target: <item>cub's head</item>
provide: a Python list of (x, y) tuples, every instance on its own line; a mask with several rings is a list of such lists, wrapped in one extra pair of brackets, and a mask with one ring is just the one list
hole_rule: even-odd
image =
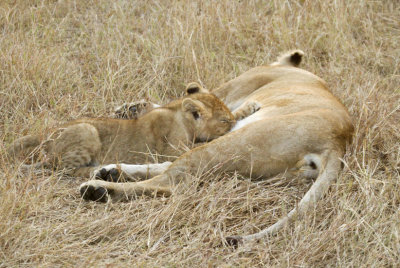
[(189, 126), (187, 128), (192, 130), (196, 142), (203, 142), (211, 140), (223, 135), (229, 131), (233, 127), (236, 122), (234, 117), (230, 111), (223, 102), (214, 95), (209, 93), (209, 92), (196, 83), (192, 83), (187, 86), (186, 92), (189, 95), (182, 100), (182, 109), (185, 120)]

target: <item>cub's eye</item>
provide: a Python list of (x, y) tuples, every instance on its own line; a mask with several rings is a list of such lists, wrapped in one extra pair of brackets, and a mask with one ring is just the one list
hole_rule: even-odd
[(192, 114), (195, 120), (197, 120), (200, 116), (198, 112), (192, 112)]

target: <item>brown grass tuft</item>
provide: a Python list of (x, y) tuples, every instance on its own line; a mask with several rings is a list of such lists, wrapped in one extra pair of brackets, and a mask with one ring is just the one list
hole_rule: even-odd
[[(154, 267), (254, 266), (321, 267), (329, 266), (378, 267), (392, 267), (400, 264), (400, 122), (400, 6), (396, 0), (378, 1), (345, 0), (287, 1), (108, 1), (104, 0), (82, 1), (25, 0), (0, 2), (0, 210), (0, 267), (31, 266), (49, 267), (60, 266), (131, 266)], [(251, 233), (269, 225), (291, 209), (308, 187), (290, 182), (252, 182), (245, 178), (213, 174), (194, 179), (193, 186), (185, 190), (186, 195), (175, 195), (168, 199), (140, 198), (131, 202), (100, 204), (81, 201), (77, 187), (85, 180), (62, 178), (60, 174), (23, 176), (18, 171), (18, 163), (11, 162), (4, 153), (5, 145), (21, 135), (41, 131), (58, 121), (85, 116), (108, 115), (114, 106), (128, 100), (147, 98), (162, 103), (182, 93), (185, 82), (196, 81), (211, 89), (254, 66), (272, 62), (282, 51), (299, 48), (306, 52), (304, 67), (325, 79), (336, 96), (340, 98), (350, 110), (356, 127), (354, 142), (348, 149), (344, 170), (339, 180), (313, 213), (270, 239), (234, 250), (221, 245), (222, 238), (228, 235)]]

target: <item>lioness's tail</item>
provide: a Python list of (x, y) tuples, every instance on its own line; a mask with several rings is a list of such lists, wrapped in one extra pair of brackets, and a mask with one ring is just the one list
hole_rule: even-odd
[(256, 239), (260, 239), (268, 235), (275, 233), (281, 229), (290, 221), (296, 216), (304, 215), (308, 208), (314, 206), (316, 203), (323, 195), (328, 189), (329, 187), (337, 178), (341, 169), (341, 162), (339, 158), (341, 154), (335, 151), (329, 151), (326, 155), (321, 163), (325, 163), (323, 167), (318, 167), (319, 171), (319, 175), (317, 179), (298, 204), (297, 207), (290, 211), (287, 216), (281, 219), (277, 222), (269, 227), (257, 233), (251, 235), (241, 236), (237, 236), (227, 237), (226, 240), (228, 244), (235, 246), (242, 242), (250, 241)]
[(7, 152), (9, 156), (14, 157), (18, 157), (22, 155), (26, 156), (34, 151), (36, 147), (40, 146), (40, 140), (38, 136), (32, 135), (27, 135), (29, 136), (24, 136), (15, 140), (7, 149)]
[(304, 55), (304, 52), (301, 50), (294, 50), (289, 52), (288, 52), (280, 56), (277, 61), (271, 64), (271, 66), (282, 65), (298, 67), (301, 62)]

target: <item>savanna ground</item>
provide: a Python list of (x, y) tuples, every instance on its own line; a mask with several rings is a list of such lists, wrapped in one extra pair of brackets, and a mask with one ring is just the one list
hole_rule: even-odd
[[(398, 266), (400, 261), (400, 58), (400, 6), (398, 1), (321, 1), (138, 1), (120, 0), (76, 1), (2, 0), (0, 6), (0, 267), (25, 266), (92, 266), (193, 267), (214, 266), (367, 267)], [(302, 67), (324, 78), (333, 92), (348, 108), (354, 120), (355, 136), (344, 159), (345, 167), (339, 179), (326, 196), (308, 216), (266, 240), (233, 249), (220, 245), (224, 236), (238, 234), (247, 234), (268, 226), (293, 207), (309, 186), (277, 178), (271, 182), (255, 182), (230, 174), (206, 174), (197, 178), (185, 194), (160, 199), (144, 197), (130, 202), (102, 204), (82, 201), (77, 188), (85, 179), (64, 178), (61, 173), (22, 175), (18, 170), (19, 162), (11, 161), (5, 153), (6, 145), (19, 136), (42, 131), (56, 122), (86, 116), (110, 116), (114, 105), (143, 98), (162, 103), (181, 95), (187, 82), (198, 81), (208, 88), (213, 88), (253, 67), (274, 61), (279, 52), (299, 47), (307, 53)]]

